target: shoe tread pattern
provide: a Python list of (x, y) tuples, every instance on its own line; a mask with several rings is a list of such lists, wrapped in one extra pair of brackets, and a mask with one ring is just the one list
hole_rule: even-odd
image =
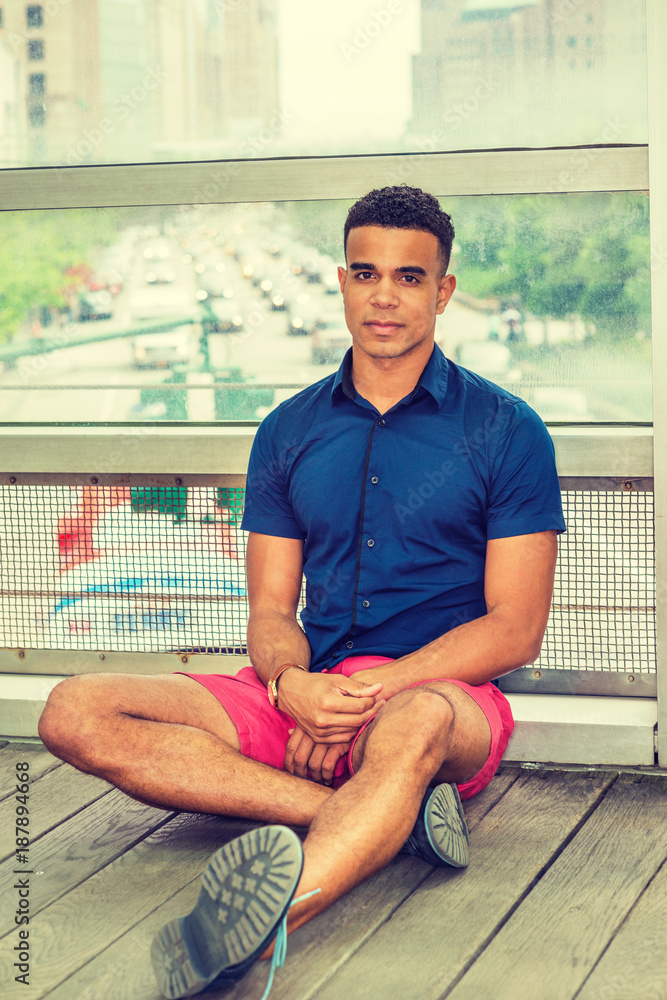
[(445, 862), (455, 867), (466, 867), (469, 863), (469, 837), (467, 825), (456, 786), (449, 784), (442, 784), (437, 787), (429, 798), (425, 815), (425, 826), (430, 843), (437, 855)]
[(301, 871), (301, 847), (297, 836), (289, 828), (272, 826), (252, 830), (219, 849), (213, 856), (202, 876), (202, 887), (195, 907), (188, 916), (171, 921), (158, 932), (152, 946), (152, 961), (159, 988), (168, 1000), (191, 996), (207, 988), (224, 969), (233, 977), (233, 968), (247, 960), (277, 928), (280, 919), (293, 893)]

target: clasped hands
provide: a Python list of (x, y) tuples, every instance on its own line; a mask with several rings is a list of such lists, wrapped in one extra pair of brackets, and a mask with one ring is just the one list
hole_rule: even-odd
[(337, 760), (347, 753), (358, 730), (375, 715), (385, 702), (381, 695), (382, 682), (367, 683), (339, 674), (307, 673), (299, 670), (287, 670), (280, 679), (279, 708), (293, 718), (296, 724), (287, 743), (284, 766), (288, 773), (331, 786)]

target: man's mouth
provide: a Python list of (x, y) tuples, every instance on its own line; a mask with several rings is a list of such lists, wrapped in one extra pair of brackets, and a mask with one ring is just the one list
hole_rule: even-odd
[(365, 322), (365, 325), (377, 332), (390, 332), (401, 327), (400, 323), (375, 320), (370, 320)]

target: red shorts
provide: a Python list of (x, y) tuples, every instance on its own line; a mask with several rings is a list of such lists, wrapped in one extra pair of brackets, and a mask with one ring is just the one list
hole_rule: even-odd
[[(219, 700), (236, 726), (243, 755), (282, 770), (289, 731), (296, 724), (290, 716), (271, 707), (268, 700), (266, 688), (251, 666), (241, 669), (237, 675), (197, 674), (181, 672), (202, 684)], [(490, 682), (477, 686), (460, 681), (447, 679), (467, 693), (481, 708), (489, 724), (491, 733), (490, 753), (483, 767), (470, 779), (458, 785), (461, 799), (468, 799), (480, 792), (491, 780), (497, 769), (508, 744), (514, 725), (509, 703), (500, 690)], [(335, 666), (330, 673), (348, 676), (359, 670), (368, 669), (390, 661), (391, 658), (380, 656), (358, 656), (348, 658)], [(339, 759), (336, 766), (333, 785), (338, 788), (353, 775), (352, 758), (354, 744), (365, 727), (360, 729), (347, 754)]]

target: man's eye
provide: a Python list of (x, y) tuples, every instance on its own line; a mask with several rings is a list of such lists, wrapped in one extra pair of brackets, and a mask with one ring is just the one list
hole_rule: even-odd
[(359, 279), (368, 280), (366, 279), (371, 278), (373, 277), (373, 273), (368, 271), (363, 271), (365, 272), (356, 272)]
[(403, 278), (406, 283), (413, 284), (418, 284), (419, 282), (415, 275), (405, 274), (407, 275), (403, 275)]

